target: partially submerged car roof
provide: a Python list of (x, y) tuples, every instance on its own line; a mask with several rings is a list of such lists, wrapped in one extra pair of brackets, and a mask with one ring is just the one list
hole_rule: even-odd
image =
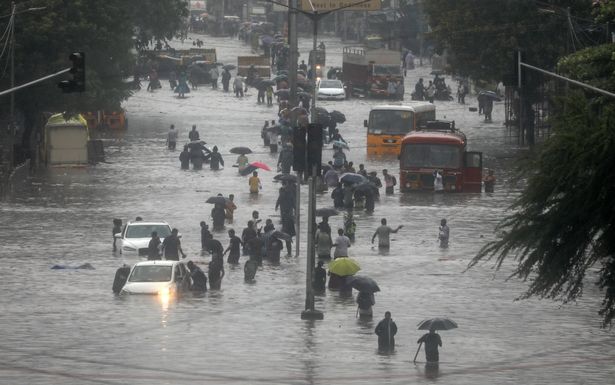
[(127, 224), (128, 225), (140, 224), (143, 225), (169, 225), (167, 222), (163, 221), (128, 221)]
[(172, 266), (176, 263), (184, 263), (180, 261), (170, 260), (147, 260), (149, 261), (144, 261), (138, 262), (133, 266)]

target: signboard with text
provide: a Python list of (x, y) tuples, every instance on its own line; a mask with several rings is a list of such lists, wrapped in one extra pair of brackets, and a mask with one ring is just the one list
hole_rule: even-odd
[(381, 0), (298, 0), (299, 4), (299, 9), (306, 12), (311, 12), (315, 11), (322, 12), (333, 11), (341, 8), (346, 11), (373, 11), (381, 9)]

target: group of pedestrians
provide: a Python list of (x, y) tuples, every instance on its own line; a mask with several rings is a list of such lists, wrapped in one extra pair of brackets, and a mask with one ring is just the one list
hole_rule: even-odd
[[(382, 181), (378, 176), (377, 171), (367, 171), (362, 163), (356, 171), (353, 161), (347, 161), (342, 149), (338, 147), (334, 153), (333, 158), (322, 178), (322, 184), (324, 191), (328, 188), (332, 189), (331, 196), (334, 206), (339, 209), (354, 210), (359, 210), (363, 209), (369, 213), (375, 211), (375, 203), (380, 195), (380, 190), (383, 186), (387, 195), (394, 194), (395, 187), (397, 184), (397, 179), (389, 173), (387, 169), (382, 169)], [(357, 179), (353, 177), (345, 179), (345, 174), (359, 174), (362, 178)]]
[[(393, 352), (395, 349), (395, 336), (397, 335), (398, 329), (396, 323), (394, 322), (390, 311), (386, 311), (384, 317), (377, 325), (375, 329), (375, 333), (378, 337), (378, 350), (383, 353)], [(440, 335), (436, 333), (436, 329), (432, 327), (429, 332), (420, 337), (417, 341), (419, 345), (419, 350), (421, 345), (425, 345), (425, 355), (427, 363), (435, 363), (439, 362), (439, 347), (442, 347), (442, 341)]]
[[(216, 145), (211, 149), (205, 146), (205, 142), (200, 140), (200, 135), (194, 124), (188, 134), (189, 142), (183, 146), (183, 149), (179, 155), (180, 167), (185, 170), (190, 169), (190, 164), (192, 164), (193, 169), (198, 170), (202, 169), (204, 163), (209, 162), (210, 169), (217, 170), (224, 166), (224, 160)], [(167, 148), (172, 151), (176, 149), (178, 138), (178, 132), (172, 124), (167, 133), (166, 140)]]

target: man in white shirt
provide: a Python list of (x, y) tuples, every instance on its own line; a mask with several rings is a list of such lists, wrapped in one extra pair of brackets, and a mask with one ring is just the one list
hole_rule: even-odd
[(348, 249), (351, 245), (350, 240), (344, 233), (343, 229), (338, 229), (338, 237), (333, 245), (335, 248), (334, 254), (334, 258), (343, 257), (348, 257)]
[(372, 245), (377, 235), (379, 240), (378, 247), (382, 249), (388, 249), (390, 246), (390, 233), (397, 233), (404, 225), (400, 225), (395, 229), (393, 229), (387, 225), (387, 221), (384, 217), (381, 221), (381, 225), (376, 230), (372, 238)]
[(437, 192), (444, 192), (443, 177), (440, 171), (436, 170), (435, 172), (434, 170), (434, 191)]
[(173, 150), (175, 150), (178, 137), (178, 132), (174, 129), (174, 125), (171, 125), (167, 135), (167, 143), (168, 149)]

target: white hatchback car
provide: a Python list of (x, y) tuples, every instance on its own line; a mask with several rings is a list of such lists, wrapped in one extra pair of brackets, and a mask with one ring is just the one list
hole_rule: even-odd
[(317, 99), (336, 100), (344, 100), (346, 97), (345, 90), (343, 84), (340, 80), (332, 79), (323, 79), (318, 82), (317, 91)]
[(180, 295), (189, 290), (191, 281), (189, 271), (185, 264), (180, 261), (160, 260), (138, 262), (133, 267), (124, 285), (119, 294), (143, 294)]
[(171, 234), (171, 228), (169, 224), (165, 222), (129, 221), (124, 228), (121, 233), (114, 235), (120, 242), (119, 247), (120, 253), (127, 255), (142, 256), (147, 256), (149, 242), (151, 238), (151, 232), (156, 231), (161, 241)]

